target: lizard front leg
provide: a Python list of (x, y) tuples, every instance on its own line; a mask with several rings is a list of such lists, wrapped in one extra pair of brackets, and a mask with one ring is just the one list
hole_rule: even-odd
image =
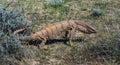
[(42, 49), (43, 47), (44, 49), (45, 44), (47, 40), (47, 39), (43, 37), (39, 37), (39, 39), (41, 42), (38, 47)]
[(69, 42), (70, 46), (73, 46), (73, 41), (72, 43), (73, 37), (75, 34), (75, 29), (73, 27), (72, 30), (70, 30), (68, 42)]
[(71, 29), (67, 31), (66, 30), (65, 38), (66, 36), (66, 40), (68, 40), (67, 45), (68, 43), (71, 47), (73, 45), (72, 42), (73, 44), (72, 40), (75, 33), (75, 30), (72, 26)]

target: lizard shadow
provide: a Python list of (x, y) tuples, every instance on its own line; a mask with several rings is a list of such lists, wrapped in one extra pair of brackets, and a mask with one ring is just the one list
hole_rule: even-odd
[[(45, 45), (56, 44), (62, 43), (69, 46), (70, 45), (66, 43), (70, 40), (66, 39), (50, 39), (46, 41), (48, 42), (45, 43)], [(30, 40), (29, 45), (35, 45), (36, 46), (40, 44), (42, 42), (39, 40), (34, 40), (36, 41), (31, 41)], [(77, 43), (84, 41), (84, 39), (75, 39), (71, 41), (75, 42), (79, 42)]]

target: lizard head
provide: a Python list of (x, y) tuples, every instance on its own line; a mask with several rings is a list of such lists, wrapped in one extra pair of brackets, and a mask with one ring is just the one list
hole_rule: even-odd
[(77, 26), (78, 30), (84, 33), (88, 34), (97, 33), (95, 28), (92, 26), (88, 24), (86, 24), (82, 26), (80, 25)]
[(77, 29), (82, 32), (88, 34), (97, 33), (95, 28), (87, 23), (83, 21), (79, 21), (77, 20), (75, 21), (76, 27)]

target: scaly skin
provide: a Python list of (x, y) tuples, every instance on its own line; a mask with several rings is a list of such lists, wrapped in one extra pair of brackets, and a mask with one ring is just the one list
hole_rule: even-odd
[(54, 39), (59, 35), (64, 32), (67, 33), (65, 35), (67, 39), (68, 37), (70, 45), (72, 45), (71, 42), (72, 39), (74, 34), (75, 34), (75, 30), (79, 30), (79, 31), (84, 33), (87, 34), (96, 33), (95, 27), (94, 29), (91, 25), (90, 25), (84, 22), (77, 20), (67, 20), (69, 21), (56, 22), (58, 23), (51, 24), (47, 26), (42, 28), (40, 31), (36, 32), (30, 36), (26, 37), (21, 37), (18, 39), (23, 40), (34, 40), (38, 39), (42, 41), (40, 45), (40, 47), (43, 47), (45, 44), (47, 39)]

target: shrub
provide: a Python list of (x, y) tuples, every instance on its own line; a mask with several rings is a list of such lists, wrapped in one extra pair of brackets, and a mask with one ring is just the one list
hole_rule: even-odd
[(18, 65), (18, 64), (17, 60), (21, 60), (23, 57), (28, 56), (29, 56), (29, 53), (25, 53), (29, 51), (25, 51), (28, 49), (23, 47), (22, 48), (21, 42), (18, 38), (18, 36), (19, 36), (21, 35), (17, 35), (11, 34), (16, 30), (22, 28), (26, 26), (30, 25), (30, 22), (26, 22), (25, 20), (25, 16), (21, 14), (21, 12), (19, 10), (15, 9), (10, 10), (10, 11), (5, 8), (1, 3), (0, 6), (0, 59), (1, 57), (0, 61), (0, 65)]
[(21, 14), (19, 11), (20, 10), (14, 9), (10, 11), (7, 11), (0, 3), (0, 30), (4, 32), (5, 33), (11, 33), (16, 30), (21, 28), (25, 27), (25, 23), (26, 24), (24, 20), (25, 20), (25, 17), (22, 15)]

